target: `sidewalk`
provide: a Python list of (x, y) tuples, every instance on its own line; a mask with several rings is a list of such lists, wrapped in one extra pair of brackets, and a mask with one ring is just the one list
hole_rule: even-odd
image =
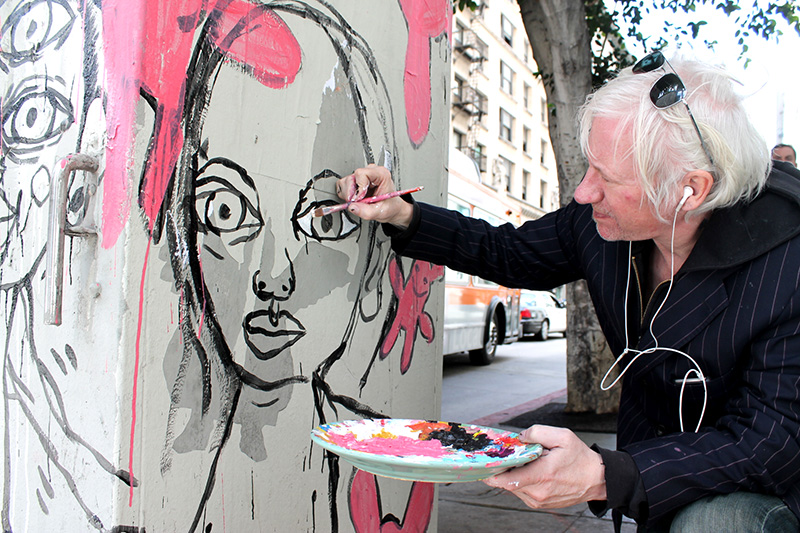
[[(488, 531), (508, 533), (577, 533), (614, 532), (609, 512), (604, 518), (597, 518), (588, 509), (586, 504), (555, 510), (534, 510), (527, 507), (515, 496), (503, 490), (489, 487), (481, 482), (443, 484), (439, 485), (439, 498), (438, 533), (484, 533)], [(471, 421), (472, 423), (519, 432), (519, 428), (504, 426), (502, 422), (551, 402), (566, 399), (566, 388), (503, 411)], [(615, 435), (604, 433), (577, 433), (588, 444), (596, 443), (607, 448), (615, 449)], [(636, 529), (635, 522), (625, 520), (622, 529), (623, 533), (634, 533)]]

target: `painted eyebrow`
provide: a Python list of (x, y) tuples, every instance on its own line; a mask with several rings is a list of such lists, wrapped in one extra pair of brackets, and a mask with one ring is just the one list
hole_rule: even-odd
[[(255, 182), (244, 167), (230, 159), (222, 157), (215, 157), (210, 159), (197, 170), (197, 177), (200, 177), (212, 167), (217, 166), (221, 166), (233, 171), (240, 181), (239, 183), (230, 182), (231, 174), (227, 174), (223, 176), (218, 176), (216, 181), (225, 180), (225, 182), (242, 194), (250, 201), (254, 208), (258, 209), (259, 201), (259, 197)], [(204, 181), (209, 178), (200, 178)], [(243, 184), (243, 187), (238, 186)]]

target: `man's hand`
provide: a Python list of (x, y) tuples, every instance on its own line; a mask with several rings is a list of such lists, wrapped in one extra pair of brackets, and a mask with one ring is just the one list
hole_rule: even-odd
[(372, 164), (365, 168), (358, 169), (351, 175), (340, 179), (337, 183), (336, 190), (340, 198), (350, 203), (347, 209), (349, 212), (366, 220), (374, 220), (379, 222), (388, 223), (403, 229), (409, 227), (413, 214), (413, 207), (400, 197), (396, 197), (370, 204), (358, 203), (365, 198), (395, 192), (395, 186), (390, 173), (386, 168)]
[(513, 493), (531, 508), (562, 508), (589, 501), (606, 499), (605, 471), (601, 456), (586, 445), (570, 430), (547, 426), (535, 425), (521, 433), (520, 438), (525, 442), (541, 444), (545, 450), (541, 457), (521, 467), (515, 468), (486, 480), (486, 485), (505, 489)]

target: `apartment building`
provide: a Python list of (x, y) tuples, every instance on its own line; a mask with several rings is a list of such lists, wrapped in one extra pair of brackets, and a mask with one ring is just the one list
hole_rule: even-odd
[(559, 207), (557, 173), (547, 125), (548, 114), (545, 93), (541, 80), (534, 75), (537, 69), (524, 28), (518, 5), (514, 0), (483, 0), (477, 10), (456, 11), (453, 21), (452, 102), (451, 124), (452, 132), (451, 146), (469, 155), (479, 166), (482, 183), (507, 197), (521, 208), (522, 221), (536, 218)]

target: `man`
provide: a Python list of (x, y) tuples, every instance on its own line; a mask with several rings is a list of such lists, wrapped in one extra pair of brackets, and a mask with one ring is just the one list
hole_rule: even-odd
[(778, 161), (784, 161), (789, 163), (796, 167), (797, 166), (796, 157), (796, 152), (794, 148), (790, 145), (786, 144), (777, 144), (772, 150), (772, 159)]
[[(617, 527), (623, 513), (637, 520), (642, 530), (703, 531), (798, 531), (800, 510), (800, 208), (800, 174), (786, 165), (771, 170), (768, 148), (750, 123), (728, 76), (719, 69), (694, 62), (675, 63), (675, 70), (656, 52), (590, 95), (580, 114), (581, 145), (590, 166), (569, 205), (518, 228), (508, 225), (497, 228), (448, 210), (399, 198), (373, 204), (352, 203), (348, 211), (363, 218), (383, 222), (397, 252), (490, 279), (507, 286), (544, 289), (581, 279), (586, 280), (604, 334), (617, 359), (622, 383), (616, 451), (588, 447), (567, 429), (535, 425), (522, 433), (524, 440), (541, 443), (548, 451), (540, 459), (486, 481), (492, 486), (508, 489), (533, 508), (559, 508), (587, 501), (597, 515), (613, 508)], [(388, 170), (373, 165), (339, 181), (339, 196), (349, 199), (355, 187), (380, 195), (394, 189)]]

